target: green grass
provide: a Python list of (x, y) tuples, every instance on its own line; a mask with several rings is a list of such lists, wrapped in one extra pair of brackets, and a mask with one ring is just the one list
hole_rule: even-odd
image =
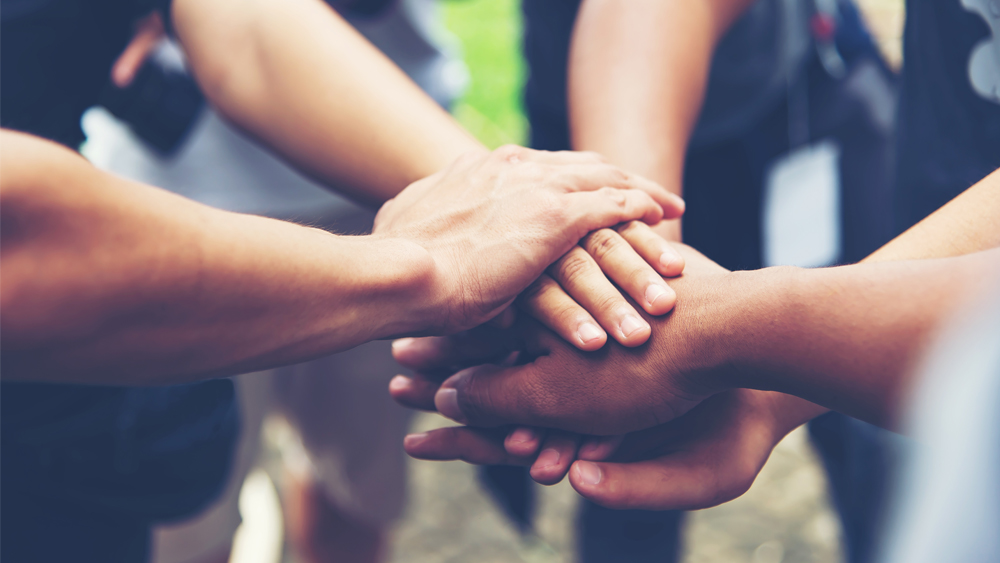
[(524, 144), (526, 140), (527, 123), (523, 113), (521, 99), (525, 68), (521, 53), (521, 17), (519, 0), (454, 0), (443, 3), (445, 24), (462, 42), (464, 57), (470, 71), (471, 82), (465, 95), (455, 104), (453, 113), (462, 124), (488, 147), (493, 148), (508, 143)]

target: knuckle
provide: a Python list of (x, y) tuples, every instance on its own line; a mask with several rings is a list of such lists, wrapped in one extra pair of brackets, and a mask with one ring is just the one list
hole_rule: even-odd
[(620, 250), (622, 241), (618, 235), (613, 231), (609, 229), (601, 229), (590, 234), (585, 238), (584, 245), (588, 253), (592, 256), (599, 262), (606, 259), (612, 254)]
[(608, 315), (616, 313), (620, 316), (626, 311), (631, 309), (620, 294), (612, 290), (604, 292), (599, 296), (593, 299), (595, 310), (603, 312)]
[(621, 224), (615, 227), (615, 230), (621, 235), (626, 238), (645, 235), (647, 234), (649, 228), (646, 224), (639, 221), (632, 220)]
[(556, 271), (556, 278), (568, 285), (576, 284), (581, 280), (594, 273), (593, 265), (585, 253), (579, 252), (574, 248), (557, 264)]
[(629, 174), (622, 169), (612, 164), (606, 162), (603, 163), (604, 173), (615, 180), (624, 184), (628, 182), (632, 179), (630, 174)]
[(599, 193), (612, 203), (616, 204), (619, 209), (622, 210), (626, 209), (628, 202), (627, 192), (623, 190), (612, 187), (604, 187), (599, 190)]
[(497, 159), (504, 162), (513, 163), (520, 162), (527, 156), (526, 149), (517, 145), (507, 144), (496, 149), (493, 154)]

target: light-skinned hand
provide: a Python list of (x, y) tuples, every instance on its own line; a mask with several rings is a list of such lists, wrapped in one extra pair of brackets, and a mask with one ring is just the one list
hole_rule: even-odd
[(373, 233), (375, 237), (399, 238), (414, 242), (427, 251), (428, 267), (425, 282), (413, 298), (414, 310), (435, 333), (451, 333), (469, 329), (494, 318), (512, 304), (515, 298), (590, 232), (635, 220), (651, 224), (683, 213), (683, 201), (659, 185), (621, 170), (592, 153), (542, 152), (508, 145), (492, 152), (472, 152), (460, 158), (444, 170), (410, 185), (382, 207), (376, 218)]

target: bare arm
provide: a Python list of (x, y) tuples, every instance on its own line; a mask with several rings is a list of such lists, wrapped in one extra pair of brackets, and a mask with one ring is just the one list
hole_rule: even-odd
[(365, 202), (381, 204), (409, 184), (443, 168), (463, 152), (483, 148), (413, 82), (327, 5), (317, 0), (176, 0), (173, 4), (173, 23), (197, 79), (209, 98), (225, 116), (318, 179), (335, 185)]
[(373, 338), (407, 330), (407, 302), (429, 275), (429, 255), (416, 244), (399, 240), (333, 236), (327, 232), (260, 217), (218, 211), (164, 191), (101, 172), (72, 151), (26, 135), (4, 132), (2, 193), (2, 321), (4, 378), (105, 383), (165, 383), (240, 372), (347, 348)]
[[(585, 0), (580, 9), (572, 42), (569, 73), (569, 107), (573, 148), (599, 152), (616, 164), (652, 179), (681, 195), (684, 157), (689, 139), (700, 111), (715, 46), (730, 26), (755, 0)], [(667, 232), (672, 240), (680, 240), (679, 222), (673, 222)]]
[(664, 211), (645, 191), (655, 188), (587, 155), (546, 153), (513, 147), (461, 158), (445, 170), (413, 184), (378, 215), (373, 236), (342, 237), (280, 221), (216, 210), (158, 189), (102, 172), (68, 149), (23, 133), (0, 132), (2, 236), (2, 323), (3, 375), (4, 379), (125, 384), (169, 383), (248, 371), (333, 353), (372, 339), (411, 333), (446, 333), (470, 328), (493, 317), (588, 231), (630, 220), (658, 221)]

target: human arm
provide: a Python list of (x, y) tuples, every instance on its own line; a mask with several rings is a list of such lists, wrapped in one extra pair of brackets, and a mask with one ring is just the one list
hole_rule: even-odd
[[(559, 463), (546, 468), (538, 464), (538, 452), (553, 447), (544, 428), (526, 432), (530, 439), (514, 442), (514, 434), (525, 435), (525, 429), (496, 436), (483, 430), (455, 428), (407, 438), (406, 447), (410, 454), (424, 459), (464, 459), (473, 463), (501, 462), (532, 466), (532, 475), (541, 482), (557, 482), (569, 471), (570, 481), (580, 494), (605, 506), (617, 508), (692, 509), (713, 506), (739, 496), (750, 486), (775, 445), (795, 427), (829, 410), (794, 396), (770, 391), (740, 389), (722, 392), (697, 405), (689, 413), (665, 424), (628, 435), (615, 458), (608, 460), (608, 447), (588, 450), (588, 445), (605, 443), (594, 438), (579, 440), (569, 444), (561, 435), (553, 446), (562, 450)], [(990, 176), (866, 259), (872, 261), (919, 259), (973, 253), (1000, 246), (1000, 171)], [(446, 339), (424, 339), (401, 346), (397, 356), (420, 363), (433, 363), (442, 351), (447, 356)], [(392, 393), (415, 406), (434, 408), (430, 397), (437, 387), (395, 378)], [(468, 344), (461, 347), (472, 356), (480, 351)], [(699, 271), (699, 260), (694, 260), (694, 273)]]
[(483, 147), (401, 71), (326, 4), (317, 0), (257, 0), (250, 2), (235, 0), (175, 0), (172, 4), (172, 23), (196, 79), (208, 98), (224, 116), (311, 175), (366, 202), (379, 205), (410, 184), (443, 168), (461, 154)]
[[(578, 13), (571, 46), (568, 76), (568, 95), (572, 145), (579, 150), (591, 150), (602, 154), (618, 165), (652, 179), (681, 195), (684, 158), (689, 140), (700, 112), (715, 46), (729, 28), (755, 0), (584, 0)], [(681, 241), (679, 220), (663, 226), (669, 239)]]
[(497, 307), (509, 302), (549, 265), (591, 230), (633, 219), (659, 220), (663, 209), (638, 187), (642, 182), (586, 155), (505, 148), (486, 155), (471, 154), (410, 188), (400, 198), (420, 201), (380, 215), (375, 234), (364, 237), (344, 237), (275, 220), (221, 211), (97, 170), (71, 150), (28, 135), (3, 130), (2, 138), (2, 322), (4, 379), (130, 384), (169, 383), (248, 371), (332, 353), (372, 339), (411, 333), (449, 333), (485, 322)]

